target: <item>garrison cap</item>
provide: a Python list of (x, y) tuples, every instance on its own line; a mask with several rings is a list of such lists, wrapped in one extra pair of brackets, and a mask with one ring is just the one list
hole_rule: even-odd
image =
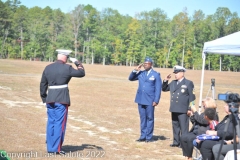
[(153, 63), (153, 60), (151, 58), (147, 57), (146, 57), (144, 61), (145, 62), (149, 62)]
[(72, 51), (71, 50), (57, 49), (56, 52), (57, 50), (58, 54), (63, 54), (61, 55), (69, 56), (69, 55)]
[(186, 72), (186, 69), (184, 67), (176, 65), (175, 67), (174, 65), (174, 69), (173, 73), (184, 72)]

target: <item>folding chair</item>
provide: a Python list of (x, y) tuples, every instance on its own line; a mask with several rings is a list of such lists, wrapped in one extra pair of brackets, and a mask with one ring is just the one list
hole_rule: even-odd
[(194, 146), (195, 154), (193, 157), (193, 160), (202, 160), (202, 156), (199, 150), (195, 147)]

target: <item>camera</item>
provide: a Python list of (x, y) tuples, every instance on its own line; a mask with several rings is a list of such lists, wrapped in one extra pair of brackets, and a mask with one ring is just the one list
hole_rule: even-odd
[(218, 99), (221, 100), (225, 101), (227, 104), (228, 102), (229, 108), (234, 107), (234, 108), (238, 108), (239, 106), (240, 99), (239, 94), (235, 93), (228, 92), (225, 94), (218, 94)]
[(215, 86), (215, 79), (211, 79), (212, 86)]
[[(232, 123), (233, 127), (234, 139), (235, 140), (230, 142), (235, 145), (233, 145), (233, 146), (235, 154), (234, 156), (237, 157), (236, 153), (237, 147), (237, 143), (236, 136), (238, 136), (237, 138), (240, 138), (240, 126), (239, 128), (240, 120), (240, 116), (239, 109), (240, 99), (239, 94), (230, 92), (228, 92), (224, 94), (218, 94), (218, 99), (223, 101), (228, 104), (229, 108), (229, 112), (232, 113), (227, 115), (230, 116), (231, 116), (227, 122), (225, 123), (227, 123), (224, 129), (224, 133), (225, 131), (223, 140), (224, 139), (226, 138), (226, 134), (229, 126), (229, 123)], [(223, 141), (220, 148), (219, 149), (219, 153), (217, 159), (219, 159), (219, 156), (221, 152)]]

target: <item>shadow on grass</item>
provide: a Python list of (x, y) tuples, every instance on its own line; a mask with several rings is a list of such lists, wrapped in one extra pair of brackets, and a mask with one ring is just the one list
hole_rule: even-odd
[(153, 135), (152, 139), (154, 140), (152, 141), (165, 140), (169, 140), (170, 138), (164, 136), (158, 135)]
[(80, 146), (76, 146), (68, 145), (62, 146), (62, 150), (66, 152), (66, 153), (72, 151), (70, 152), (80, 151), (85, 149), (90, 150), (103, 150), (103, 148), (99, 146), (88, 144), (83, 144)]

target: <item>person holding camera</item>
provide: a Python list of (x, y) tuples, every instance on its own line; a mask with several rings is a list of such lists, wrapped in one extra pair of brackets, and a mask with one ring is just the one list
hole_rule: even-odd
[[(199, 147), (200, 152), (202, 155), (203, 160), (210, 160), (214, 159), (214, 155), (213, 154), (212, 149), (214, 145), (223, 143), (222, 141), (228, 140), (232, 140), (234, 135), (233, 130), (233, 123), (230, 114), (232, 113), (229, 111), (229, 107), (230, 106), (226, 105), (224, 107), (227, 114), (220, 123), (216, 126), (214, 131), (210, 130), (207, 130), (206, 133), (207, 135), (216, 136), (217, 136), (221, 139), (217, 140), (209, 140), (203, 141)], [(226, 125), (229, 120), (230, 122), (228, 126), (228, 130), (227, 128), (226, 133), (224, 130)], [(225, 135), (225, 139), (223, 139), (224, 137)]]
[[(135, 100), (136, 103), (138, 103), (138, 109), (140, 117), (140, 121), (141, 133), (140, 138), (135, 141), (140, 142), (152, 142), (152, 139), (154, 127), (154, 114), (155, 106), (157, 106), (160, 100), (161, 90), (162, 84), (160, 74), (152, 69), (153, 62), (151, 58), (146, 58), (143, 64), (141, 64), (132, 71), (129, 76), (129, 80), (132, 81), (138, 80), (139, 84)], [(142, 71), (141, 68), (143, 66), (145, 70)]]
[(170, 91), (170, 109), (172, 122), (173, 134), (173, 143), (169, 145), (172, 147), (180, 147), (180, 136), (184, 134), (187, 134), (189, 130), (189, 118), (187, 114), (191, 111), (189, 111), (189, 107), (194, 105), (195, 95), (194, 90), (194, 86), (193, 82), (185, 78), (184, 74), (185, 74), (186, 70), (184, 67), (180, 66), (175, 66), (174, 69), (173, 73), (175, 74), (175, 80), (171, 81), (168, 85), (168, 81), (169, 81), (171, 77), (171, 73), (164, 79), (162, 87), (162, 91), (167, 92), (165, 91)]
[(68, 112), (68, 108), (70, 105), (70, 98), (69, 93), (68, 84), (72, 77), (85, 77), (85, 71), (81, 63), (74, 58), (73, 57), (74, 62), (78, 69), (74, 69), (71, 65), (66, 64), (69, 54), (73, 51), (67, 50), (57, 50), (58, 52), (57, 61), (45, 67), (44, 71), (43, 71), (41, 80), (40, 85), (40, 95), (43, 103), (46, 103), (48, 120), (47, 121), (46, 139), (47, 147), (47, 153), (66, 154), (62, 149), (62, 144), (64, 140)]
[[(232, 140), (225, 140), (223, 143), (223, 144), (220, 154), (219, 152), (220, 150), (220, 148), (221, 144), (217, 144), (212, 147), (212, 151), (215, 159), (217, 159), (219, 153), (219, 159), (219, 160), (223, 160), (226, 154), (230, 151), (234, 149), (234, 139), (230, 139)], [(236, 135), (236, 141), (237, 149), (240, 149), (240, 146), (238, 136), (240, 136), (240, 135)], [(235, 102), (236, 106), (234, 107), (239, 108), (240, 102), (236, 103)], [(232, 152), (230, 153), (229, 154), (229, 155), (234, 153)]]
[[(190, 130), (187, 134), (182, 134), (181, 138), (180, 136), (181, 148), (182, 148), (183, 156), (185, 156), (187, 160), (191, 160), (192, 159), (193, 149), (194, 148), (193, 144), (193, 140), (196, 139), (197, 136), (202, 134), (206, 132), (209, 128), (209, 123), (205, 118), (204, 112), (200, 113), (197, 110), (195, 106), (192, 106), (191, 109), (190, 116), (190, 120), (192, 123), (193, 124), (191, 129)], [(216, 104), (215, 100), (210, 97), (206, 97), (208, 98), (202, 100), (203, 111), (208, 108), (210, 109), (214, 109), (216, 114), (212, 117), (214, 117), (213, 119), (218, 121), (218, 115), (216, 112), (217, 105)]]

